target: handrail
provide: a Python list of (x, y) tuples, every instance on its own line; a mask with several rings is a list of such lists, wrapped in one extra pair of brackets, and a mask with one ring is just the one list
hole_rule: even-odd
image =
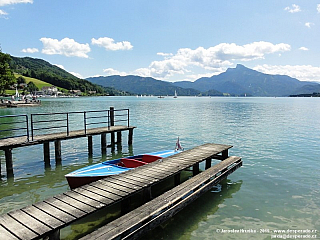
[[(83, 130), (86, 135), (89, 128), (93, 126), (108, 127), (109, 130), (111, 126), (125, 122), (129, 128), (129, 109), (119, 109), (115, 110), (112, 106), (109, 110), (98, 110), (82, 111), (64, 112), (42, 113), (31, 114), (30, 121), (30, 130), (29, 127), (29, 121), (27, 115), (12, 115), (0, 116), (0, 119), (13, 118), (18, 118), (14, 121), (0, 122), (0, 134), (3, 132), (22, 131), (23, 129), (23, 135), (21, 132), (19, 135), (15, 134), (3, 138), (0, 136), (0, 140), (2, 139), (19, 137), (26, 136), (28, 143), (30, 140), (29, 131), (31, 131), (31, 141), (34, 141), (34, 137), (41, 131), (46, 133), (39, 134), (42, 135), (52, 133), (65, 133), (68, 137), (71, 131), (70, 127), (81, 129), (72, 129), (73, 130)], [(16, 127), (1, 129), (6, 125), (10, 126), (10, 124), (23, 124), (23, 127)], [(77, 123), (81, 122), (81, 118), (83, 118), (83, 127)], [(24, 116), (25, 120), (17, 119)]]
[[(28, 142), (29, 142), (29, 133), (28, 116), (24, 114), (22, 115), (10, 115), (0, 116), (1, 121), (0, 124), (0, 140), (11, 138), (22, 137), (26, 137)], [(1, 137), (2, 133), (7, 133), (5, 132), (9, 132), (14, 133), (9, 136)], [(2, 119), (6, 120), (10, 118), (15, 120), (12, 121), (4, 122), (3, 123)], [(21, 121), (20, 118), (24, 118)]]

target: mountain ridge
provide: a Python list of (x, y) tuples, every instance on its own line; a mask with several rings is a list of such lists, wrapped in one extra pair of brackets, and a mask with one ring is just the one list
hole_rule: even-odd
[(135, 94), (150, 95), (173, 95), (175, 90), (181, 95), (192, 96), (196, 95), (201, 96), (221, 96), (226, 95), (245, 96), (260, 96), (264, 97), (277, 96), (286, 96), (303, 93), (303, 94), (316, 92), (320, 91), (320, 84), (309, 82), (304, 82), (294, 78), (284, 75), (278, 75), (266, 74), (246, 67), (243, 65), (239, 64), (234, 68), (228, 68), (225, 72), (209, 77), (200, 78), (193, 82), (184, 81), (172, 82), (174, 83), (159, 80), (149, 77), (142, 77), (130, 75), (124, 76), (115, 75), (113, 76), (104, 76), (87, 78), (87, 80), (99, 85), (106, 87), (113, 87), (120, 90), (127, 91)]
[(309, 91), (317, 90), (320, 85), (316, 83), (299, 81), (300, 80), (284, 75), (278, 75), (266, 74), (246, 67), (240, 64), (239, 64), (234, 68), (228, 68), (225, 72), (209, 77), (204, 77), (192, 82), (187, 83), (184, 81), (174, 83), (175, 86), (186, 87), (193, 88), (200, 91), (206, 91), (209, 89), (214, 89), (221, 92), (238, 95), (267, 96), (267, 97), (274, 96), (288, 96), (293, 93), (295, 93), (305, 85), (310, 85)]

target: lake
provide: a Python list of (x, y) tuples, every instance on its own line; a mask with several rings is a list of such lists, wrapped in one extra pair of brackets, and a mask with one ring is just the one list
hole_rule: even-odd
[[(105, 110), (112, 106), (116, 109), (130, 108), (130, 125), (138, 127), (134, 130), (132, 149), (127, 146), (127, 137), (124, 133), (122, 150), (113, 152), (108, 148), (106, 156), (101, 156), (99, 136), (93, 137), (93, 158), (88, 157), (86, 138), (62, 141), (62, 166), (54, 166), (54, 148), (51, 144), (51, 167), (44, 169), (42, 145), (23, 148), (13, 149), (14, 179), (7, 179), (5, 175), (5, 163), (4, 152), (0, 153), (2, 168), (2, 176), (0, 184), (0, 214), (26, 206), (49, 197), (69, 190), (64, 175), (80, 167), (125, 155), (156, 151), (160, 149), (173, 149), (178, 136), (184, 148), (188, 149), (206, 143), (216, 143), (233, 145), (228, 154), (243, 157), (243, 166), (218, 185), (198, 199), (171, 219), (141, 239), (270, 239), (275, 235), (277, 230), (284, 230), (285, 234), (298, 235), (292, 230), (317, 231), (320, 237), (320, 145), (320, 98), (287, 98), (185, 97), (166, 97), (162, 99), (155, 97), (86, 97), (82, 98), (66, 98), (44, 99), (40, 107), (0, 109), (1, 115), (76, 111)], [(70, 239), (73, 229), (69, 226), (61, 236), (65, 239)]]

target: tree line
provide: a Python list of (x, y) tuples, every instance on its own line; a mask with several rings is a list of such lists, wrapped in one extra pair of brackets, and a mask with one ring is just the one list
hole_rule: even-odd
[[(14, 73), (19, 74), (23, 76), (38, 79), (51, 84), (54, 86), (69, 90), (79, 90), (86, 95), (94, 94), (95, 95), (107, 95), (111, 96), (120, 95), (131, 95), (130, 93), (122, 91), (109, 87), (103, 87), (83, 79), (78, 78), (64, 70), (41, 59), (37, 59), (28, 57), (20, 58), (12, 56), (8, 54), (3, 53), (0, 46), (0, 95), (3, 95), (7, 89), (17, 83), (25, 83), (24, 77), (15, 78)], [(40, 90), (31, 80), (27, 85), (26, 91), (33, 92)]]

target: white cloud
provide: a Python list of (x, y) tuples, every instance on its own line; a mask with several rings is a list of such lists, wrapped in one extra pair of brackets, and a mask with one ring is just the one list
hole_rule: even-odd
[(0, 9), (0, 16), (4, 15), (8, 15), (8, 13)]
[(133, 48), (133, 47), (130, 42), (126, 41), (118, 42), (114, 42), (114, 39), (106, 37), (102, 37), (104, 38), (100, 38), (96, 39), (94, 38), (91, 39), (91, 43), (94, 45), (99, 45), (97, 46), (103, 47), (107, 50), (117, 51), (118, 50), (129, 50)]
[(105, 72), (107, 76), (115, 75), (119, 75), (122, 76), (129, 75), (125, 72), (121, 72), (112, 68), (106, 68), (108, 69), (104, 69), (103, 72)]
[(43, 44), (43, 46), (42, 53), (50, 55), (56, 55), (54, 54), (63, 55), (64, 55), (68, 57), (76, 56), (74, 57), (88, 58), (87, 52), (88, 54), (91, 50), (89, 44), (82, 44), (78, 43), (73, 39), (65, 38), (60, 41), (56, 39), (46, 38), (41, 38), (40, 40)]
[(317, 12), (320, 13), (320, 4), (317, 4)]
[(81, 79), (85, 79), (84, 78), (81, 74), (73, 72), (68, 72), (71, 74)]
[(64, 70), (65, 70), (64, 66), (62, 65), (57, 64), (53, 64), (53, 65), (58, 67)]
[(296, 5), (297, 4), (292, 4), (292, 7), (289, 7), (289, 6), (284, 9), (284, 10), (289, 12), (292, 13), (296, 13), (301, 11), (301, 10), (300, 6)]
[(255, 42), (241, 46), (234, 43), (222, 43), (212, 47), (207, 48), (199, 47), (195, 49), (185, 48), (179, 49), (175, 55), (162, 54), (166, 58), (161, 61), (153, 61), (148, 68), (142, 68), (135, 70), (135, 74), (164, 79), (168, 78), (176, 74), (184, 74), (189, 73), (196, 68), (204, 69), (208, 72), (214, 73), (229, 66), (233, 65), (233, 61), (250, 61), (258, 59), (263, 59), (267, 53), (268, 54), (283, 52), (291, 50), (291, 46), (283, 43), (277, 44), (273, 44), (269, 42)]
[(26, 53), (35, 53), (40, 51), (36, 48), (25, 48), (27, 49), (22, 49), (21, 52)]
[(306, 51), (310, 50), (309, 49), (305, 47), (300, 47), (299, 50)]
[[(81, 79), (85, 79), (84, 78), (81, 74), (73, 72), (68, 72), (71, 74)], [(67, 71), (64, 67), (63, 65), (57, 64), (53, 64), (53, 65), (58, 67), (66, 71)]]
[(157, 54), (157, 55), (166, 57), (170, 56), (174, 56), (173, 55), (172, 53), (164, 53), (160, 52), (158, 53)]
[(308, 22), (306, 22), (305, 25), (306, 27), (311, 28), (312, 25), (314, 25), (314, 23)]
[(221, 68), (215, 72), (206, 73), (200, 74), (189, 74), (185, 75), (184, 80), (187, 81), (194, 81), (200, 79), (198, 78), (207, 77), (212, 77), (213, 75), (217, 75), (225, 71), (227, 69)]
[(31, 3), (32, 5), (33, 1), (34, 0), (0, 0), (0, 6), (2, 6), (14, 4), (27, 3)]
[(309, 81), (320, 82), (320, 67), (314, 67), (310, 65), (286, 65), (282, 66), (270, 65), (265, 64), (263, 65), (258, 65), (253, 69), (264, 73), (271, 74), (287, 75), (302, 81)]

